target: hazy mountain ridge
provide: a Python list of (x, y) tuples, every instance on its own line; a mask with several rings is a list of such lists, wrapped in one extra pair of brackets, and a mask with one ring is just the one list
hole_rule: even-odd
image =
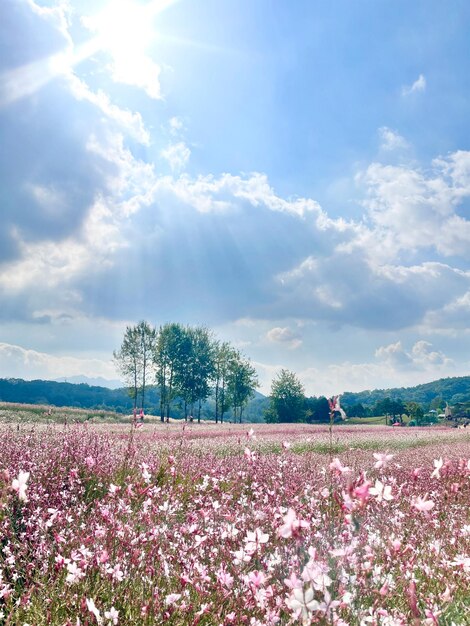
[(74, 375), (76, 376), (62, 377), (53, 380), (56, 382), (62, 382), (76, 384), (86, 384), (90, 386), (97, 386), (112, 389), (119, 389), (124, 387), (123, 381), (116, 379), (108, 379), (100, 376), (96, 377), (90, 377), (82, 375)]

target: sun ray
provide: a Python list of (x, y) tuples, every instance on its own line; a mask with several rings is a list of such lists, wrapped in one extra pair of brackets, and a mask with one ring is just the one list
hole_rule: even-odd
[(63, 51), (7, 71), (0, 75), (0, 108), (8, 106), (18, 100), (32, 95), (56, 78), (66, 75), (78, 64), (101, 50), (108, 52), (117, 64), (125, 68), (125, 73), (131, 72), (138, 67), (144, 57), (144, 49), (154, 34), (152, 27), (152, 19), (178, 0), (153, 0), (143, 5), (133, 0), (112, 0), (97, 14), (88, 18), (83, 18), (84, 23), (95, 36), (78, 46), (72, 51), (68, 48)]

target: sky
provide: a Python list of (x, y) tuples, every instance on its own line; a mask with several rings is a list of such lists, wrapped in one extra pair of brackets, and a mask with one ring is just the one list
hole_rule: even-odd
[(117, 379), (111, 355), (120, 345), (125, 327), (144, 319), (156, 326), (169, 322), (209, 326), (217, 338), (230, 342), (256, 365), (262, 393), (269, 393), (272, 378), (283, 368), (296, 372), (309, 396), (413, 385), (444, 377), (470, 374), (470, 4), (465, 0), (291, 0), (0, 0), (0, 377), (57, 379), (80, 375)]

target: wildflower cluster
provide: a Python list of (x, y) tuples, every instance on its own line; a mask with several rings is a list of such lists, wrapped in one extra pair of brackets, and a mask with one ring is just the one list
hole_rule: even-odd
[[(347, 450), (336, 456), (309, 451), (299, 454), (291, 431), (278, 429), (279, 453), (262, 453), (263, 440), (275, 437), (267, 428), (258, 428), (244, 435), (238, 430), (238, 448), (220, 438), (203, 450), (182, 433), (164, 438), (143, 429), (128, 435), (79, 426), (30, 432), (1, 430), (0, 503), (0, 624), (77, 626), (96, 624), (110, 625), (171, 624), (177, 625), (262, 626), (295, 624), (382, 625), (464, 623), (468, 614), (470, 519), (470, 439), (462, 432), (451, 442), (390, 450), (386, 438), (380, 448)], [(227, 445), (231, 454), (222, 454)]]

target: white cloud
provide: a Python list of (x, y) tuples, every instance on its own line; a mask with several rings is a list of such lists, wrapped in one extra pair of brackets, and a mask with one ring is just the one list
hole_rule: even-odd
[(160, 66), (147, 56), (141, 56), (136, 58), (131, 58), (125, 57), (115, 58), (112, 67), (112, 77), (115, 82), (123, 83), (143, 89), (150, 98), (155, 99), (162, 99), (160, 82), (159, 78), (161, 70)]
[(427, 85), (425, 76), (422, 73), (411, 85), (402, 87), (402, 96), (408, 96), (412, 94), (417, 93), (424, 92), (426, 89), (426, 85)]
[(274, 343), (280, 343), (286, 345), (288, 348), (293, 350), (299, 348), (302, 344), (302, 340), (299, 334), (294, 332), (288, 327), (275, 327), (271, 329), (266, 333), (267, 340)]
[(169, 128), (172, 135), (176, 136), (184, 129), (184, 125), (183, 121), (180, 117), (176, 116), (172, 116), (174, 117), (171, 117), (168, 123)]
[(102, 90), (98, 90), (96, 93), (91, 90), (86, 83), (73, 74), (69, 74), (68, 80), (72, 94), (79, 100), (85, 100), (93, 104), (106, 115), (109, 119), (114, 121), (120, 127), (126, 131), (129, 135), (144, 145), (150, 145), (150, 137), (149, 133), (145, 127), (140, 113), (136, 113), (119, 107), (112, 103), (109, 98)]
[(70, 357), (68, 356), (58, 356), (33, 350), (25, 349), (19, 346), (0, 342), (0, 377), (34, 379), (54, 379), (79, 375), (112, 379), (118, 378), (113, 362), (98, 359)]
[(265, 174), (255, 172), (245, 176), (237, 176), (226, 173), (217, 178), (211, 175), (192, 178), (184, 174), (178, 178), (164, 177), (158, 180), (157, 187), (170, 191), (187, 204), (204, 213), (226, 211), (236, 206), (239, 200), (245, 200), (255, 207), (263, 206), (274, 212), (288, 213), (298, 217), (305, 217), (310, 214), (316, 214), (319, 220), (324, 215), (318, 203), (312, 199), (302, 198), (296, 198), (287, 200), (277, 195), (271, 187)]
[(355, 225), (355, 235), (349, 243), (344, 245), (342, 249), (362, 248), (370, 260), (381, 263), (399, 258), (403, 252), (409, 256), (419, 250), (433, 249), (443, 256), (461, 256), (468, 259), (470, 252), (470, 221), (458, 213), (458, 209), (463, 200), (470, 197), (470, 152), (459, 151), (446, 158), (433, 161), (433, 169), (429, 172), (411, 168), (373, 163), (363, 172), (357, 176), (357, 182), (367, 190), (367, 198), (363, 205), (367, 211), (367, 221)]
[(396, 132), (386, 126), (379, 128), (379, 135), (381, 142), (380, 146), (382, 150), (387, 151), (404, 150), (409, 148), (410, 146), (406, 139)]
[(376, 350), (375, 356), (380, 360), (385, 362), (395, 369), (408, 369), (429, 371), (436, 377), (440, 371), (448, 371), (453, 365), (453, 361), (440, 351), (432, 350), (432, 344), (423, 340), (419, 340), (414, 344), (409, 352), (403, 348), (401, 341), (381, 347)]
[(184, 169), (190, 158), (191, 152), (188, 146), (182, 141), (174, 144), (170, 144), (166, 149), (162, 150), (161, 154), (168, 162), (170, 166), (173, 171), (179, 171)]

